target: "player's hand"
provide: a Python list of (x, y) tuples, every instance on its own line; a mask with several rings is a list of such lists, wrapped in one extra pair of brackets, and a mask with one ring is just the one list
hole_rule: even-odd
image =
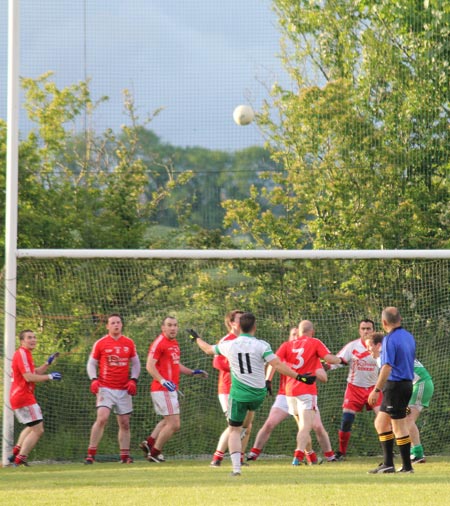
[(321, 359), (320, 361), (322, 366), (325, 371), (327, 371), (331, 370), (331, 365), (325, 361)]
[(204, 378), (208, 378), (208, 373), (206, 371), (199, 369), (195, 369), (192, 374), (194, 375), (192, 376), (198, 376)]
[(194, 342), (200, 337), (198, 333), (193, 329), (187, 329), (189, 340), (190, 338), (191, 342)]
[(48, 357), (47, 361), (47, 365), (51, 365), (54, 360), (59, 357), (60, 352), (55, 352)]
[(310, 385), (315, 383), (316, 379), (316, 376), (312, 375), (310, 374), (312, 373), (306, 373), (304, 374), (298, 374), (296, 378), (297, 381)]
[(53, 372), (48, 375), (50, 380), (62, 381), (62, 374), (58, 372)]
[(273, 396), (272, 385), (272, 381), (270, 380), (266, 380), (265, 383), (268, 395)]
[(135, 378), (131, 378), (128, 382), (126, 388), (129, 395), (134, 396), (137, 394), (137, 381)]
[(97, 395), (99, 391), (100, 385), (98, 379), (93, 379), (92, 381), (91, 379), (90, 389), (91, 393), (95, 395)]
[(164, 379), (160, 381), (161, 385), (165, 387), (169, 392), (173, 392), (176, 391), (177, 387), (176, 384), (171, 381), (169, 381)]

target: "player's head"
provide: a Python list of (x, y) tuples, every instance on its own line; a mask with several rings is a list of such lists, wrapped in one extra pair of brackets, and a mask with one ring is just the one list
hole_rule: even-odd
[(178, 331), (178, 322), (176, 318), (172, 316), (167, 316), (163, 319), (161, 327), (162, 332), (167, 338), (172, 340), (173, 338), (174, 340), (177, 335)]
[(289, 337), (289, 341), (290, 341), (297, 339), (299, 336), (299, 331), (298, 327), (292, 327), (290, 330)]
[(369, 334), (373, 333), (375, 329), (375, 325), (373, 321), (370, 319), (366, 318), (359, 321), (359, 332), (360, 338), (364, 340)]
[(22, 346), (28, 349), (34, 349), (37, 343), (37, 339), (35, 335), (34, 331), (33, 331), (29, 329), (25, 329), (20, 332), (19, 337), (20, 342), (21, 346)]
[(240, 323), (241, 331), (246, 334), (251, 333), (255, 330), (256, 326), (256, 319), (253, 313), (249, 312), (244, 312), (243, 314), (242, 312), (240, 319)]
[(117, 313), (112, 313), (108, 315), (107, 320), (106, 327), (110, 335), (114, 337), (119, 336), (120, 336), (123, 327), (123, 323), (121, 315)]
[(240, 324), (239, 326), (241, 316), (244, 312), (245, 311), (237, 310), (232, 310), (226, 314), (224, 321), (226, 326), (229, 331), (235, 330), (239, 330)]
[(384, 335), (382, 332), (373, 332), (366, 337), (365, 342), (366, 347), (374, 358), (378, 358), (380, 354)]
[(389, 331), (400, 326), (401, 326), (401, 321), (402, 319), (400, 314), (398, 308), (394, 307), (386, 307), (382, 312), (381, 316), (383, 328), (387, 331)]
[(307, 320), (302, 320), (299, 324), (298, 328), (299, 336), (307, 336), (312, 337), (314, 334), (314, 327), (311, 321)]

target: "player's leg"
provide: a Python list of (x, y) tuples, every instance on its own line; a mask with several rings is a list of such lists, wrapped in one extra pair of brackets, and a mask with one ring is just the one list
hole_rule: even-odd
[(179, 431), (181, 426), (180, 415), (180, 408), (177, 391), (171, 392), (156, 391), (151, 393), (152, 400), (156, 414), (164, 417), (164, 423), (160, 423), (159, 430), (155, 443), (151, 449), (147, 459), (151, 462), (161, 462), (164, 460), (159, 457), (165, 444), (175, 433)]
[(104, 433), (104, 430), (108, 422), (111, 411), (111, 409), (105, 406), (97, 407), (97, 415), (96, 420), (93, 425), (91, 429), (89, 444), (87, 454), (85, 461), (86, 464), (92, 464), (95, 460), (98, 445), (102, 438)]
[(130, 421), (130, 414), (117, 415), (118, 428), (118, 438), (120, 453), (120, 459), (122, 463), (132, 463), (133, 461), (130, 455), (130, 444), (131, 440)]
[(375, 419), (374, 424), (379, 439), (383, 454), (383, 463), (375, 469), (368, 471), (372, 474), (381, 473), (390, 473), (395, 472), (393, 458), (393, 452), (395, 436), (392, 430), (391, 418), (387, 413), (382, 410), (380, 410)]
[[(219, 438), (212, 460), (210, 464), (213, 467), (220, 467), (226, 451), (228, 447), (229, 429), (227, 423), (227, 428), (223, 431)], [(227, 417), (228, 407), (228, 402), (229, 394), (219, 394), (218, 398), (223, 412), (226, 418)]]
[(351, 435), (351, 431), (353, 423), (355, 419), (355, 412), (351, 410), (344, 409), (342, 414), (341, 425), (338, 434), (339, 446), (339, 450), (337, 454), (338, 458), (345, 457)]
[(17, 440), (17, 441), (12, 450), (12, 454), (8, 459), (10, 463), (14, 463), (15, 457), (20, 454), (21, 449), (24, 441), (31, 429), (27, 426), (21, 431)]
[(323, 425), (320, 414), (320, 412), (317, 408), (316, 413), (314, 418), (313, 429), (316, 435), (317, 440), (327, 461), (332, 462), (338, 461), (337, 459), (331, 445), (330, 439), (328, 433)]
[[(294, 453), (294, 459), (293, 464), (296, 465), (295, 458), (299, 463), (304, 459), (305, 455), (305, 449), (307, 446), (310, 439), (310, 432), (311, 432), (315, 415), (315, 410), (310, 404), (306, 405), (300, 402), (297, 411), (298, 419), (298, 423), (299, 429), (297, 435), (297, 445), (296, 449)], [(306, 397), (305, 395), (300, 397)]]
[(232, 464), (232, 472), (234, 476), (240, 475), (241, 471), (241, 435), (242, 425), (231, 425), (231, 424), (239, 422), (234, 422), (230, 421), (230, 425), (228, 444), (229, 451)]
[(210, 464), (213, 467), (220, 467), (222, 461), (224, 457), (226, 451), (228, 447), (228, 442), (230, 430), (228, 426), (222, 433), (220, 437), (218, 442), (217, 447), (213, 455), (213, 458)]
[(149, 461), (160, 462), (159, 456), (161, 453), (163, 448), (167, 441), (169, 441), (174, 434), (180, 430), (181, 426), (180, 414), (174, 414), (164, 416), (166, 422), (163, 426), (157, 438), (149, 456)]
[(29, 423), (27, 429), (23, 430), (24, 434), (21, 444), (20, 452), (15, 456), (14, 463), (16, 465), (27, 465), (27, 458), (42, 436), (44, 432), (44, 427), (43, 420), (33, 422)]
[(241, 464), (243, 464), (245, 452), (250, 436), (255, 413), (254, 411), (248, 411), (243, 423), (241, 434)]
[(289, 416), (286, 399), (283, 395), (285, 407), (276, 405), (279, 395), (277, 399), (272, 407), (266, 420), (261, 428), (258, 432), (253, 446), (250, 451), (247, 457), (247, 460), (256, 460), (269, 439), (274, 429)]
[(409, 428), (409, 432), (411, 439), (411, 461), (414, 463), (426, 463), (423, 446), (421, 445), (420, 433), (416, 423), (423, 409), (428, 407), (434, 391), (434, 386), (431, 380), (425, 380), (425, 381), (417, 383), (413, 386), (413, 393), (409, 402), (409, 410), (410, 412), (408, 416)]
[(150, 435), (143, 441), (138, 445), (144, 452), (146, 458), (148, 458), (152, 448), (155, 444), (155, 442), (160, 432), (166, 423), (164, 418), (159, 421), (152, 431)]

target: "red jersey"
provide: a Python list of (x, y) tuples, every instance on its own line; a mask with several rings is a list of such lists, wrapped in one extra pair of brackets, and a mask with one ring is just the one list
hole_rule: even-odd
[[(279, 374), (279, 386), (278, 390), (277, 395), (286, 395), (286, 384), (287, 376), (286, 376), (283, 374)], [(276, 355), (279, 356), (278, 353), (280, 350), (282, 346), (282, 344), (279, 349), (276, 351)]]
[[(295, 340), (286, 342), (282, 344), (277, 352), (277, 354), (281, 360), (287, 363), (287, 365), (300, 374), (310, 373), (314, 374), (317, 369), (321, 366), (320, 359), (330, 353), (329, 349), (318, 339), (312, 337), (302, 336)], [(317, 395), (317, 390), (316, 384), (309, 385), (296, 381), (294, 378), (286, 377), (286, 396), (296, 396), (306, 394)]]
[(13, 410), (36, 404), (36, 399), (34, 395), (35, 383), (26, 381), (23, 375), (25, 373), (35, 373), (35, 367), (31, 351), (21, 346), (13, 355), (12, 364), (10, 398), (10, 403)]
[[(218, 383), (218, 394), (229, 394), (231, 387), (231, 375), (230, 368), (228, 360), (225, 356), (221, 355), (215, 355), (213, 361), (213, 367), (219, 370)], [(225, 341), (234, 340), (237, 336), (231, 332), (219, 340), (219, 344)]]
[(130, 359), (136, 356), (137, 354), (134, 342), (129, 338), (122, 335), (116, 340), (108, 334), (100, 339), (94, 344), (91, 357), (98, 361), (98, 378), (100, 386), (112, 389), (125, 390), (129, 379), (129, 365)]
[[(164, 334), (160, 334), (152, 343), (149, 348), (148, 356), (156, 360), (156, 368), (163, 378), (174, 383), (178, 386), (180, 375), (180, 350), (179, 345), (176, 339), (168, 339)], [(167, 389), (161, 385), (159, 381), (153, 379), (150, 390), (153, 392), (156, 391), (162, 391), (167, 392)]]

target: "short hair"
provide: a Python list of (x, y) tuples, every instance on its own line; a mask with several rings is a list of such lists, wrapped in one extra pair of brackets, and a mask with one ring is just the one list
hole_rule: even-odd
[(361, 324), (362, 323), (370, 323), (372, 324), (372, 328), (375, 329), (375, 325), (374, 321), (368, 318), (364, 318), (359, 321), (358, 328)]
[(121, 315), (118, 313), (110, 313), (107, 317), (106, 322), (108, 323), (111, 318), (116, 317), (120, 319), (123, 324), (123, 319)]
[(165, 324), (167, 319), (173, 319), (177, 321), (178, 321), (176, 317), (168, 315), (162, 320), (162, 325), (164, 325)]
[(231, 327), (231, 323), (235, 321), (235, 319), (236, 315), (240, 314), (241, 315), (245, 312), (241, 310), (232, 310), (226, 314), (225, 318), (224, 319), (225, 325), (229, 330)]
[(240, 324), (241, 330), (245, 333), (247, 333), (251, 331), (254, 327), (255, 326), (256, 318), (253, 313), (249, 312), (243, 312), (240, 319)]
[(22, 330), (19, 335), (19, 340), (22, 341), (25, 339), (25, 334), (30, 333), (34, 333), (34, 331), (30, 329), (24, 329), (26, 330)]
[(382, 312), (382, 319), (383, 319), (390, 325), (396, 325), (401, 322), (401, 316), (397, 307), (386, 307)]
[(384, 336), (385, 335), (381, 332), (375, 332), (371, 334), (370, 338), (374, 344), (381, 344), (383, 340)]

